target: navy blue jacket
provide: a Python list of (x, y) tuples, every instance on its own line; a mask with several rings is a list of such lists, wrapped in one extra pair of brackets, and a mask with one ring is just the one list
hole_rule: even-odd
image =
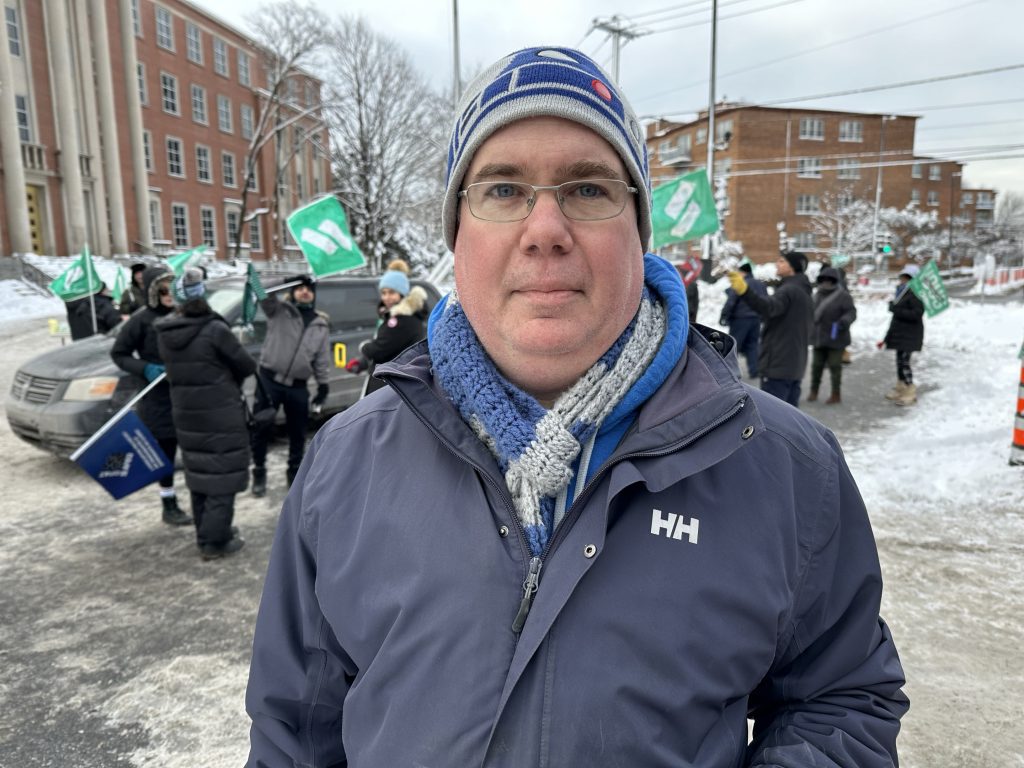
[[(882, 580), (866, 510), (834, 436), (812, 418), (737, 380), (735, 357), (720, 355), (699, 329), (691, 329), (685, 353), (663, 385), (641, 406), (634, 425), (594, 475), (552, 536), (522, 633), (511, 628), (522, 601), (531, 557), (497, 464), (435, 383), (425, 342), (377, 369), (390, 386), (336, 416), (315, 437), (283, 507), (256, 627), (246, 705), (252, 719), (249, 768), (319, 767), (595, 766), (735, 768), (739, 766), (894, 766), (899, 719), (907, 708), (902, 671), (890, 633), (878, 615)], [(747, 716), (755, 720), (754, 741), (748, 745)]]

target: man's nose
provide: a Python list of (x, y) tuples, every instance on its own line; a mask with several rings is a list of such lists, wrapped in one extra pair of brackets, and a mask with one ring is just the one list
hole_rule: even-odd
[(568, 250), (572, 244), (570, 221), (562, 211), (557, 198), (557, 190), (546, 189), (537, 191), (531, 211), (526, 220), (521, 243), (524, 250)]

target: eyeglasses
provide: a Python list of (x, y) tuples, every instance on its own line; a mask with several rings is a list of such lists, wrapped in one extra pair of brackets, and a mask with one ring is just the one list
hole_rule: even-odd
[(611, 219), (622, 213), (630, 194), (635, 194), (639, 191), (624, 181), (612, 179), (581, 179), (550, 186), (539, 186), (521, 182), (503, 181), (487, 181), (470, 184), (457, 194), (459, 198), (466, 197), (470, 211), (475, 218), (493, 222), (513, 222), (523, 220), (529, 216), (536, 202), (538, 191), (552, 190), (563, 214), (570, 219), (584, 221)]
[(165, 286), (160, 286), (157, 290), (159, 296), (165, 296), (170, 294), (170, 289)]

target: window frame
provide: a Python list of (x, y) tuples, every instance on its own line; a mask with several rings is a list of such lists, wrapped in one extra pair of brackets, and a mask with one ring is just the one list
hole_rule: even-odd
[(233, 134), (233, 111), (230, 98), (226, 95), (222, 94), (217, 94), (217, 109), (218, 117), (217, 122), (219, 130), (224, 133)]
[(8, 39), (9, 55), (21, 58), (21, 52), (22, 48), (21, 39), (20, 19), (17, 7), (11, 7), (4, 4), (4, 13)]
[[(171, 52), (176, 52), (175, 45), (173, 15), (170, 10), (160, 5), (155, 5), (154, 10), (156, 37), (156, 42), (157, 46)], [(166, 19), (166, 29), (162, 29), (162, 18)]]
[(940, 204), (938, 190), (932, 189), (928, 190), (927, 197), (927, 205), (932, 206), (937, 206)]
[(822, 161), (820, 157), (799, 157), (797, 160), (797, 178), (812, 179), (822, 179)]
[[(167, 175), (174, 178), (181, 179), (187, 178), (185, 170), (184, 151), (184, 141), (179, 137), (169, 135), (165, 137), (165, 157), (167, 164)], [(172, 150), (171, 146), (172, 142), (177, 142), (177, 162), (179, 169), (178, 173), (173, 172)]]
[[(799, 119), (798, 138), (801, 140), (824, 141), (825, 135), (824, 118), (803, 117)], [(817, 132), (810, 130), (816, 127), (821, 129)]]
[[(211, 148), (207, 145), (196, 143), (194, 153), (196, 168), (196, 180), (201, 183), (213, 185), (213, 176), (212, 153)], [(203, 164), (200, 158), (202, 152), (205, 152), (205, 177), (203, 173)]]
[(152, 131), (145, 129), (143, 131), (143, 144), (144, 162), (147, 173), (151, 174), (155, 173), (155, 165), (152, 147)]
[(839, 124), (838, 135), (839, 142), (854, 143), (863, 143), (863, 120), (841, 120)]
[(240, 104), (239, 123), (240, 137), (247, 140), (253, 138), (255, 129), (255, 113), (251, 105), (245, 104)]
[(214, 35), (213, 40), (213, 69), (215, 74), (230, 78), (230, 57), (227, 41)]
[(859, 160), (855, 158), (838, 158), (836, 171), (837, 175), (837, 179), (850, 180), (859, 180), (861, 177), (861, 164)]
[[(208, 205), (200, 205), (199, 207), (201, 236), (207, 248), (217, 248), (216, 217), (216, 208)], [(209, 230), (207, 230), (207, 223), (209, 223)], [(206, 237), (209, 232), (210, 237)], [(207, 214), (209, 222), (207, 222)]]
[(33, 135), (31, 120), (31, 111), (28, 96), (24, 94), (14, 94), (15, 104), (16, 124), (20, 143), (31, 144)]
[(252, 87), (251, 66), (250, 55), (240, 48), (236, 50), (236, 67), (238, 74), (238, 82), (245, 87)]
[[(188, 206), (186, 203), (171, 201), (171, 240), (175, 248), (190, 248)], [(179, 239), (179, 221), (177, 213), (180, 210), (183, 214), (181, 218), (183, 235)]]
[[(207, 92), (205, 87), (196, 83), (190, 83), (190, 98), (192, 117), (192, 121), (205, 126), (209, 125), (208, 113)], [(201, 97), (198, 103), (202, 105), (199, 111), (196, 110), (197, 101), (196, 97), (198, 93)]]
[(200, 27), (192, 22), (186, 20), (185, 24), (186, 42), (186, 54), (189, 61), (201, 66), (204, 64), (204, 57), (202, 45), (202, 31)]
[[(164, 113), (176, 116), (181, 116), (178, 82), (178, 77), (161, 69), (160, 78), (161, 106)], [(168, 109), (168, 101), (167, 96), (168, 92), (167, 83), (168, 81), (174, 85), (171, 91), (173, 99), (173, 109)]]
[[(808, 216), (820, 213), (820, 198), (818, 195), (806, 194), (798, 194), (795, 209), (795, 215)], [(813, 201), (813, 207), (808, 207), (800, 204), (806, 201)]]
[[(233, 189), (237, 187), (238, 183), (237, 174), (237, 168), (235, 160), (235, 154), (226, 150), (221, 150), (221, 165), (222, 171), (221, 178), (222, 186)], [(228, 176), (229, 168), (231, 181), (228, 183)]]

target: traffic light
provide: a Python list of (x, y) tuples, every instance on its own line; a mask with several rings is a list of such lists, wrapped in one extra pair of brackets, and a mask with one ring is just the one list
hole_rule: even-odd
[(876, 249), (879, 254), (884, 255), (890, 255), (893, 251), (893, 236), (890, 234), (886, 234), (880, 238), (876, 244)]

